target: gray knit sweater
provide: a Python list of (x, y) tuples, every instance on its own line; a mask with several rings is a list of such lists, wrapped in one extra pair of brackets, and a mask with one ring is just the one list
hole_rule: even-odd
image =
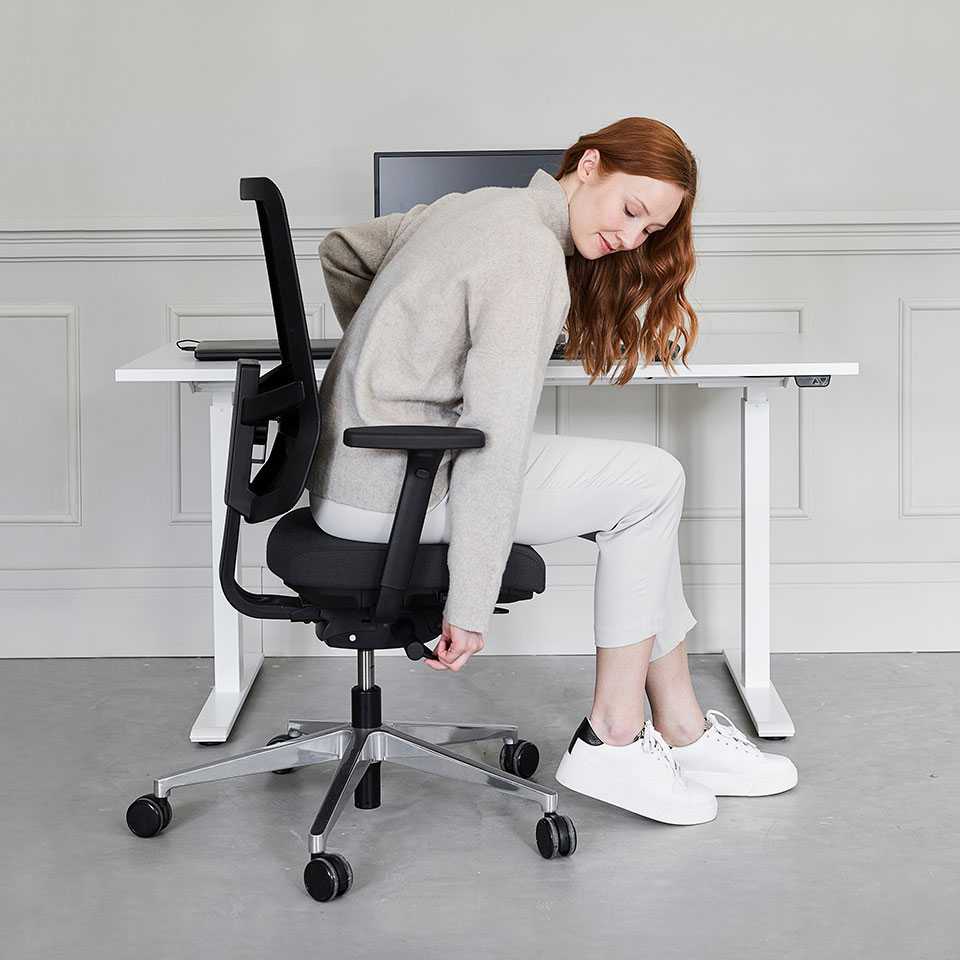
[(444, 196), (429, 204), (328, 233), (319, 248), (328, 294), (344, 334), (320, 384), (321, 438), (306, 485), (314, 495), (379, 512), (394, 512), (404, 477), (406, 452), (346, 447), (341, 440), (345, 427), (424, 424), (478, 428), (487, 435), (484, 448), (445, 452), (429, 500), (432, 507), (448, 492), (451, 526), (448, 562), (450, 585), (444, 613), (451, 624), (486, 633), (515, 531), (531, 434), (548, 361), (571, 304), (565, 258), (574, 252), (565, 191), (551, 175), (539, 168), (525, 188), (487, 187)]

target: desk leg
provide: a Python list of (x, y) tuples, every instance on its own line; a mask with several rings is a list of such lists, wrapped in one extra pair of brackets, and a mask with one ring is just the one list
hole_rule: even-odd
[[(231, 398), (213, 397), (210, 410), (210, 452), (212, 521), (211, 525), (214, 656), (214, 686), (190, 732), (191, 742), (226, 742), (263, 661), (262, 644), (259, 651), (244, 653), (241, 629), (241, 616), (229, 603), (221, 591), (219, 580), (219, 565), (226, 510), (224, 496), (232, 413)], [(239, 572), (241, 551), (238, 547), (237, 567)]]
[(783, 737), (795, 735), (794, 724), (770, 678), (770, 466), (769, 403), (766, 384), (743, 386), (741, 409), (741, 638), (739, 652), (734, 648), (724, 648), (724, 659), (760, 737)]

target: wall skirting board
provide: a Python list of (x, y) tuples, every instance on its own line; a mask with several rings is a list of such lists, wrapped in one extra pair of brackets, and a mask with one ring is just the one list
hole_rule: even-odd
[[(0, 658), (158, 656), (211, 656), (210, 572), (202, 567), (0, 570)], [(775, 563), (772, 567), (772, 645), (775, 652), (945, 651), (957, 649), (956, 601), (960, 591), (960, 563)], [(593, 567), (588, 564), (556, 564), (548, 567), (546, 592), (530, 601), (511, 605), (509, 614), (495, 617), (484, 650), (490, 655), (593, 654)], [(738, 635), (739, 570), (736, 564), (683, 564), (684, 593), (698, 622), (686, 639), (691, 653), (716, 653)], [(319, 643), (310, 625), (244, 620), (245, 645), (271, 656), (354, 656), (353, 652), (335, 650)], [(287, 592), (264, 567), (243, 566), (242, 579), (245, 588)]]

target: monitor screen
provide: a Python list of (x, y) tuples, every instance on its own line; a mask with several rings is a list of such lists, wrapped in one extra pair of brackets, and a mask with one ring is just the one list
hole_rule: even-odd
[(505, 150), (494, 151), (376, 152), (374, 156), (374, 216), (406, 211), (419, 203), (429, 203), (451, 192), (465, 192), (485, 186), (526, 187), (537, 169), (541, 168), (552, 175), (559, 170), (564, 150)]

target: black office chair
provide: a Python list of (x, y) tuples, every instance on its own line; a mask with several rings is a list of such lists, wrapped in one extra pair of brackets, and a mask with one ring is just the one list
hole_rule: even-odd
[[(536, 826), (536, 844), (544, 858), (571, 856), (577, 843), (573, 820), (557, 812), (558, 792), (530, 781), (540, 759), (536, 746), (519, 738), (517, 727), (506, 723), (381, 722), (381, 688), (374, 683), (374, 650), (402, 647), (411, 659), (437, 656), (426, 644), (440, 635), (444, 603), (448, 587), (447, 544), (419, 544), (432, 485), (444, 450), (484, 446), (481, 430), (440, 426), (381, 426), (345, 429), (343, 438), (346, 445), (406, 452), (406, 471), (388, 544), (333, 537), (317, 527), (308, 507), (291, 510), (302, 495), (320, 434), (320, 408), (296, 264), (283, 197), (269, 178), (241, 178), (240, 198), (256, 201), (282, 360), (262, 377), (258, 360), (238, 360), (225, 494), (226, 516), (220, 563), (220, 584), (231, 605), (249, 617), (316, 623), (317, 637), (329, 646), (357, 650), (358, 682), (352, 689), (351, 721), (289, 720), (286, 731), (260, 749), (180, 771), (154, 780), (154, 792), (134, 800), (125, 814), (130, 831), (143, 838), (157, 835), (172, 822), (171, 789), (257, 773), (290, 773), (298, 767), (336, 760), (339, 765), (309, 834), (309, 859), (304, 872), (305, 889), (318, 902), (341, 896), (352, 886), (353, 872), (344, 856), (326, 851), (327, 838), (352, 790), (357, 809), (372, 809), (380, 806), (380, 766), (384, 760), (501, 790), (540, 803), (544, 814)], [(282, 515), (267, 538), (266, 564), (298, 596), (256, 595), (241, 588), (235, 578), (240, 518), (255, 524)], [(529, 545), (513, 544), (503, 575), (498, 603), (528, 599), (546, 588), (543, 558)], [(457, 755), (440, 745), (503, 738), (499, 769)], [(267, 457), (268, 423), (277, 421), (277, 434)], [(252, 463), (263, 464), (251, 480)]]

